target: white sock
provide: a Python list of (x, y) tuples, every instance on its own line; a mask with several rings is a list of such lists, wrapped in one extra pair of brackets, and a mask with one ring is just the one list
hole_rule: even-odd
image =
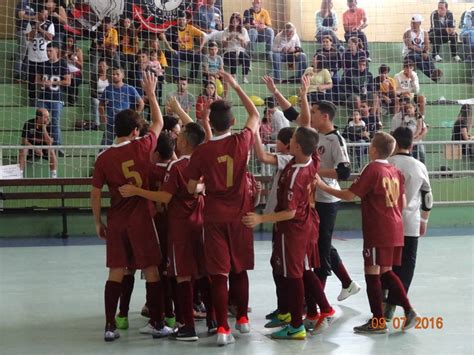
[(51, 170), (50, 173), (50, 177), (52, 178), (56, 178), (58, 177), (57, 172), (57, 170)]

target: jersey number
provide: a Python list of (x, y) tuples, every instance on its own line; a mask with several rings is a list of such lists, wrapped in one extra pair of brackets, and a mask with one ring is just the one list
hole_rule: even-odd
[(388, 207), (392, 208), (398, 205), (398, 202), (400, 194), (400, 187), (399, 180), (395, 178), (390, 178), (384, 177), (382, 181), (385, 191), (386, 207)]
[(133, 160), (129, 160), (122, 163), (122, 171), (124, 175), (127, 179), (131, 178), (135, 180), (135, 184), (137, 187), (141, 187), (143, 182), (141, 177), (139, 173), (135, 171), (130, 170), (130, 168), (134, 166), (135, 164)]
[(233, 158), (228, 155), (224, 155), (217, 158), (218, 163), (226, 163), (226, 187), (228, 188), (233, 186)]
[[(48, 81), (49, 79), (52, 83), (52, 84), (49, 89), (55, 92), (60, 90), (60, 88), (59, 84), (58, 84), (61, 80), (60, 76), (54, 75), (49, 76), (49, 75), (44, 74), (43, 77), (43, 81)], [(42, 87), (43, 90), (45, 90), (45, 87)]]
[(34, 38), (33, 41), (33, 51), (44, 51), (46, 46), (46, 43), (44, 39), (42, 38)]

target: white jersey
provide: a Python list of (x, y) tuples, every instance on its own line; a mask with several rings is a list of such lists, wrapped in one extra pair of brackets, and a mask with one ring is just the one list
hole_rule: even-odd
[[(419, 48), (423, 49), (424, 47), (425, 41), (424, 43), (425, 35), (425, 30), (421, 29), (420, 30), (418, 34), (413, 31), (414, 30), (409, 29), (410, 41), (413, 45)], [(409, 48), (407, 47), (405, 43), (404, 44), (402, 54), (403, 57), (406, 57), (410, 52)]]
[(430, 192), (431, 188), (427, 169), (423, 163), (408, 154), (397, 154), (387, 159), (389, 163), (395, 166), (403, 173), (405, 180), (405, 193), (407, 202), (407, 206), (403, 210), (404, 236), (419, 237), (420, 233), (420, 221), (421, 191)]
[[(47, 45), (51, 42), (44, 38), (42, 34), (36, 33), (32, 41), (28, 40), (27, 44), (28, 48), (28, 60), (34, 62), (39, 63), (43, 63), (48, 61), (49, 59), (47, 55)], [(40, 25), (42, 29), (50, 33), (54, 38), (55, 32), (54, 25), (49, 21), (45, 21)], [(26, 26), (25, 34), (31, 33), (32, 29), (31, 23), (28, 23), (27, 28)]]
[[(341, 163), (350, 163), (347, 151), (346, 143), (344, 139), (336, 129), (326, 134), (319, 133), (319, 138), (318, 151), (320, 158), (320, 169), (334, 169)], [(316, 189), (316, 202), (333, 203), (341, 200), (319, 189)], [(327, 185), (335, 189), (340, 189), (337, 179), (322, 177)]]
[(273, 213), (277, 204), (277, 193), (278, 183), (281, 173), (290, 160), (294, 157), (292, 155), (282, 154), (276, 153), (277, 162), (276, 171), (274, 175), (271, 188), (264, 211), (264, 215), (265, 214)]

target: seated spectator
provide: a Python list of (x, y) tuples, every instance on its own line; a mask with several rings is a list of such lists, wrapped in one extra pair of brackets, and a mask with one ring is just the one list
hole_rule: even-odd
[(465, 59), (467, 61), (474, 61), (474, 7), (470, 7), (472, 8), (463, 13), (461, 18), (460, 25), (461, 32), (460, 35), (463, 43)]
[(294, 64), (296, 65), (296, 73), (290, 80), (299, 82), (302, 75), (307, 66), (307, 59), (305, 54), (302, 49), (300, 40), (295, 27), (292, 23), (289, 22), (284, 25), (284, 29), (275, 36), (272, 48), (273, 54), (273, 76), (276, 83), (281, 83), (281, 66), (284, 62)]
[(67, 36), (65, 41), (65, 45), (63, 48), (63, 56), (67, 63), (69, 71), (71, 75), (71, 85), (65, 88), (65, 93), (66, 91), (68, 105), (74, 106), (76, 102), (78, 97), (78, 91), (79, 87), (82, 83), (82, 72), (84, 61), (82, 49), (76, 46), (75, 38), (72, 36)]
[(34, 21), (37, 19), (34, 8), (30, 4), (28, 0), (19, 0), (15, 9), (15, 30), (17, 42), (13, 59), (14, 63), (13, 70), (15, 79), (24, 79), (22, 74), (27, 72), (24, 61), (27, 54), (27, 43), (26, 28), (30, 21)]
[[(461, 108), (457, 119), (453, 126), (452, 133), (452, 141), (474, 141), (474, 137), (471, 133), (472, 123), (472, 109), (471, 105), (463, 104)], [(462, 144), (462, 155), (466, 157), (473, 158), (474, 156), (474, 143), (469, 144)]]
[[(171, 67), (173, 80), (177, 82), (180, 76), (179, 69), (180, 60), (191, 64), (191, 68), (188, 79), (194, 80), (197, 76), (202, 60), (201, 52), (205, 43), (205, 33), (187, 22), (188, 20), (184, 12), (180, 12), (178, 18), (178, 26), (172, 26), (168, 29), (167, 36), (170, 40), (172, 49), (165, 52), (168, 60), (171, 61)], [(199, 48), (195, 50), (194, 45), (195, 40), (199, 40)]]
[(430, 19), (431, 21), (431, 27), (429, 33), (429, 39), (433, 49), (432, 54), (433, 59), (437, 62), (439, 62), (443, 60), (439, 53), (439, 48), (441, 44), (450, 42), (450, 47), (451, 55), (456, 62), (460, 62), (461, 58), (457, 54), (457, 47), (456, 49), (458, 35), (456, 33), (454, 17), (452, 12), (448, 10), (448, 3), (444, 0), (438, 1), (438, 9), (432, 12)]
[(352, 69), (357, 69), (358, 67), (359, 59), (362, 57), (366, 58), (366, 53), (363, 49), (363, 45), (359, 39), (355, 37), (352, 37), (347, 40), (348, 47), (343, 54), (342, 59), (342, 64), (344, 72), (348, 71)]
[(332, 101), (338, 102), (339, 98), (339, 89), (340, 81), (338, 73), (339, 69), (341, 69), (343, 65), (342, 60), (342, 53), (333, 46), (333, 42), (331, 36), (323, 36), (322, 43), (322, 47), (315, 52), (323, 57), (323, 67), (329, 70), (333, 84), (333, 88), (331, 89)]
[(68, 21), (66, 12), (67, 4), (65, 0), (46, 0), (44, 3), (45, 8), (48, 10), (48, 19), (53, 23), (55, 30), (55, 35), (53, 40), (61, 46), (64, 44), (65, 40), (66, 33), (64, 29), (64, 25), (66, 25)]
[(100, 98), (99, 111), (100, 119), (101, 123), (106, 124), (105, 130), (101, 144), (104, 145), (110, 145), (113, 143), (115, 136), (115, 129), (114, 125), (115, 117), (119, 112), (128, 109), (134, 110), (139, 113), (143, 111), (144, 107), (144, 101), (135, 88), (123, 82), (124, 76), (124, 70), (120, 68), (114, 68), (112, 71), (112, 85), (107, 86)]
[(235, 76), (236, 74), (238, 65), (242, 65), (243, 83), (249, 83), (248, 76), (250, 65), (250, 55), (246, 52), (250, 39), (247, 31), (244, 26), (243, 28), (242, 19), (239, 13), (233, 13), (230, 18), (229, 25), (224, 31), (222, 39), (222, 44), (224, 49), (224, 53), (223, 57), (225, 66), (230, 68), (230, 73)]
[(361, 99), (358, 110), (360, 114), (361, 118), (364, 123), (370, 139), (372, 139), (375, 133), (383, 128), (382, 123), (380, 119), (380, 116), (375, 108), (371, 107), (368, 101), (362, 101)]
[(222, 17), (222, 13), (215, 5), (216, 0), (206, 0), (204, 4), (200, 6), (196, 13), (194, 14), (193, 25), (202, 31), (209, 34), (215, 31), (223, 31)]
[(333, 84), (330, 72), (327, 69), (323, 68), (324, 58), (321, 54), (315, 54), (313, 57), (311, 66), (305, 70), (304, 75), (310, 77), (310, 85), (308, 89), (308, 100), (311, 102), (315, 102), (323, 100), (330, 100), (330, 96), (326, 92), (332, 90)]
[(346, 103), (353, 107), (354, 103), (354, 95), (360, 96), (362, 100), (367, 100), (374, 101), (374, 94), (373, 96), (374, 88), (373, 75), (368, 71), (367, 66), (367, 61), (365, 57), (360, 57), (358, 63), (358, 69), (352, 69), (345, 72), (342, 78), (342, 87), (345, 93)]
[(260, 42), (265, 42), (266, 60), (271, 62), (272, 58), (272, 48), (274, 37), (274, 32), (272, 25), (271, 18), (268, 11), (262, 8), (263, 0), (252, 0), (252, 7), (244, 11), (244, 25), (248, 31), (250, 42), (250, 51), (252, 54), (255, 50), (255, 43)]
[(421, 28), (422, 16), (417, 14), (412, 16), (410, 29), (406, 30), (403, 37), (404, 44), (402, 54), (404, 61), (411, 60), (416, 66), (420, 70), (428, 77), (435, 82), (439, 81), (443, 74), (441, 70), (435, 68), (430, 56), (430, 46), (428, 32), (422, 29)]
[[(209, 41), (208, 44), (208, 54), (203, 56), (203, 69), (202, 67), (203, 75), (203, 79), (206, 83), (210, 75), (214, 75), (217, 79), (219, 76), (219, 71), (224, 70), (224, 64), (223, 59), (218, 53), (219, 49), (215, 41)], [(226, 95), (224, 93), (224, 98)]]
[(168, 41), (164, 33), (157, 34), (150, 34), (147, 40), (145, 41), (142, 49), (149, 53), (154, 50), (158, 53), (158, 59), (163, 69), (166, 69), (168, 66), (168, 62), (165, 54), (162, 50), (160, 46), (160, 41), (162, 41), (167, 49), (172, 52), (174, 51), (171, 45)]
[(177, 91), (168, 94), (166, 101), (169, 101), (170, 97), (175, 97), (184, 111), (189, 114), (190, 110), (194, 107), (195, 103), (195, 99), (193, 95), (188, 92), (188, 82), (186, 77), (180, 77), (177, 86)]
[(105, 17), (103, 21), (103, 37), (101, 38), (101, 42), (98, 43), (101, 56), (105, 57), (114, 66), (120, 66), (120, 58), (118, 50), (119, 43), (118, 32), (114, 25), (110, 17)]
[(206, 84), (202, 94), (198, 96), (196, 103), (196, 116), (197, 122), (201, 122), (203, 118), (204, 111), (210, 101), (211, 102), (215, 101), (221, 98), (217, 94), (216, 84), (209, 80)]
[(35, 118), (27, 120), (23, 126), (21, 137), (21, 145), (26, 146), (49, 146), (49, 148), (43, 149), (39, 148), (31, 149), (20, 149), (19, 154), (19, 162), (21, 174), (23, 177), (27, 158), (40, 158), (49, 160), (50, 172), (50, 178), (57, 178), (57, 158), (54, 149), (50, 148), (53, 143), (53, 140), (50, 136), (47, 129), (49, 122), (49, 112), (44, 108), (37, 109)]
[[(352, 116), (348, 123), (344, 129), (342, 136), (350, 142), (353, 143), (364, 143), (369, 141), (369, 134), (365, 122), (361, 119), (361, 115), (359, 111), (355, 110), (352, 112)], [(357, 172), (361, 167), (362, 158), (367, 148), (359, 146), (354, 147), (349, 147), (349, 153), (351, 157), (352, 166)]]
[(119, 27), (119, 52), (121, 63), (123, 67), (127, 72), (126, 77), (128, 77), (128, 71), (133, 69), (135, 61), (135, 57), (138, 51), (139, 47), (139, 43), (138, 36), (133, 26), (130, 18), (126, 17), (121, 20), (121, 24)]
[(277, 138), (278, 132), (283, 128), (291, 126), (288, 120), (287, 120), (282, 111), (278, 108), (274, 97), (272, 96), (265, 99), (265, 102), (267, 114), (267, 119), (270, 124), (272, 128), (270, 137), (271, 143), (275, 143)]
[(367, 38), (365, 34), (362, 30), (368, 26), (366, 13), (363, 9), (357, 7), (357, 0), (347, 0), (347, 5), (349, 9), (343, 13), (343, 24), (345, 33), (344, 36), (347, 43), (350, 37), (354, 37), (358, 38), (362, 44), (362, 48), (365, 52), (369, 62), (371, 61), (369, 53)]
[(322, 43), (325, 36), (330, 36), (332, 42), (340, 51), (344, 51), (344, 46), (340, 42), (336, 34), (337, 30), (338, 22), (336, 13), (333, 9), (333, 0), (322, 0), (321, 5), (320, 11), (316, 12), (316, 41)]
[(262, 120), (259, 128), (259, 132), (260, 138), (263, 144), (265, 144), (265, 145), (274, 143), (273, 139), (272, 138), (272, 133), (273, 133), (271, 121), (271, 115), (268, 110), (269, 109), (265, 108), (263, 114)]
[(401, 96), (407, 96), (418, 105), (418, 110), (423, 116), (425, 112), (425, 97), (419, 94), (420, 90), (419, 80), (417, 74), (414, 70), (414, 63), (409, 60), (405, 60), (402, 71), (396, 74), (394, 78), (396, 86), (396, 94), (399, 100)]
[(105, 90), (106, 87), (110, 85), (107, 73), (109, 68), (106, 60), (103, 58), (99, 60), (97, 73), (91, 73), (91, 80), (90, 84), (91, 96), (91, 109), (92, 119), (98, 127), (100, 123), (99, 114), (99, 99)]
[(389, 76), (390, 67), (384, 64), (379, 67), (379, 76), (376, 77), (374, 82), (375, 88), (374, 88), (379, 100), (378, 101), (381, 107), (385, 107), (392, 116), (398, 111), (398, 99), (396, 93), (396, 84), (395, 79)]

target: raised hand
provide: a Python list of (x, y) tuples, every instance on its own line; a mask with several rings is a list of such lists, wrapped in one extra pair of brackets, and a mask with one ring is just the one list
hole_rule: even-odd
[(301, 85), (299, 90), (300, 98), (306, 95), (307, 95), (309, 89), (310, 83), (310, 77), (307, 75), (303, 75), (301, 79)]
[(221, 70), (220, 69), (219, 74), (225, 82), (229, 84), (229, 86), (233, 88), (234, 89), (240, 86), (239, 85), (239, 84), (231, 74), (223, 70)]
[(262, 81), (266, 84), (268, 90), (274, 95), (277, 90), (277, 88), (274, 82), (273, 78), (267, 75), (266, 75), (262, 77)]
[(153, 73), (146, 71), (143, 72), (142, 87), (147, 96), (148, 97), (155, 96), (155, 92), (157, 83), (157, 78)]

